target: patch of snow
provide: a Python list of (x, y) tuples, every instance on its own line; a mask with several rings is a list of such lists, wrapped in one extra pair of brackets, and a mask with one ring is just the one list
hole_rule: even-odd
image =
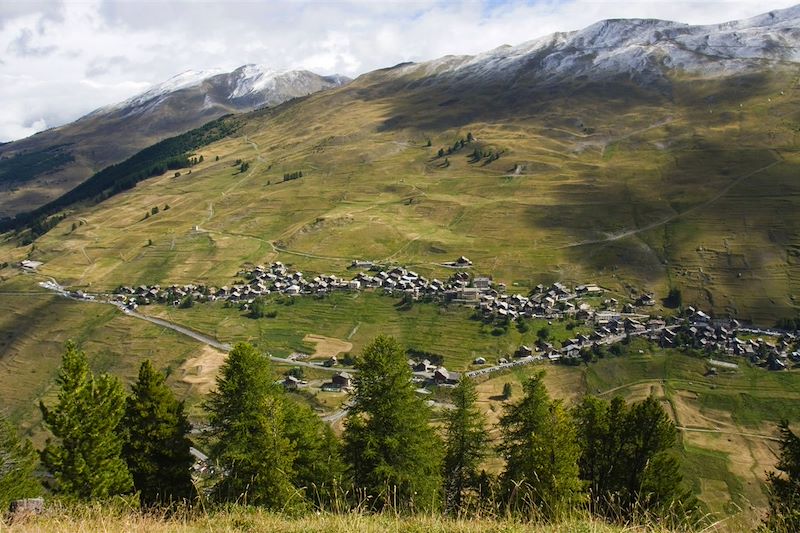
[(171, 93), (199, 85), (209, 78), (223, 73), (223, 69), (213, 69), (209, 70), (188, 70), (173, 77), (164, 82), (155, 85), (146, 91), (120, 103), (113, 106), (114, 108), (137, 107), (147, 103), (152, 100), (156, 100)]
[(276, 81), (277, 77), (285, 74), (260, 65), (249, 64), (235, 70), (232, 74), (234, 86), (228, 97), (232, 99), (239, 98), (255, 93), (267, 91), (275, 89)]

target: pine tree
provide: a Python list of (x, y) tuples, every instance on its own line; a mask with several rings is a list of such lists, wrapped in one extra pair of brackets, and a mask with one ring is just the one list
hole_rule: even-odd
[(560, 402), (550, 400), (542, 380), (543, 373), (539, 373), (528, 380), (523, 386), (525, 395), (518, 403), (507, 406), (500, 422), (502, 441), (499, 449), (507, 464), (501, 478), (512, 510), (527, 512), (533, 510), (548, 518), (556, 518), (573, 509), (583, 500), (583, 484), (579, 478), (578, 459), (580, 450), (577, 444), (575, 427)]
[(453, 390), (452, 399), (455, 408), (446, 414), (445, 456), (444, 461), (445, 496), (445, 509), (456, 514), (463, 509), (465, 495), (469, 489), (477, 489), (479, 483), (479, 467), (487, 440), (484, 414), (476, 407), (477, 395), (474, 383), (465, 376)]
[(38, 496), (41, 492), (41, 486), (33, 474), (37, 463), (36, 452), (29, 441), (19, 436), (10, 422), (0, 414), (0, 510), (6, 510), (12, 500)]
[(764, 523), (765, 528), (769, 531), (800, 531), (800, 438), (789, 428), (788, 421), (782, 420), (779, 425), (780, 439), (780, 453), (776, 472), (770, 472), (767, 478), (769, 511)]
[(57, 492), (86, 500), (124, 493), (132, 488), (131, 476), (121, 455), (123, 441), (119, 433), (119, 426), (125, 409), (125, 393), (118, 380), (106, 374), (94, 377), (90, 371), (85, 353), (77, 349), (74, 343), (68, 341), (63, 358), (62, 367), (56, 380), (60, 388), (57, 405), (51, 409), (39, 402), (45, 425), (59, 441), (54, 443), (49, 439), (42, 453), (42, 463), (55, 479)]
[(375, 510), (390, 507), (428, 510), (438, 507), (442, 480), (442, 443), (429, 424), (430, 411), (423, 401), (416, 395), (411, 381), (412, 375), (406, 361), (405, 349), (392, 337), (379, 336), (364, 348), (362, 356), (357, 362), (358, 372), (352, 406), (347, 416), (344, 437), (345, 456), (357, 493), (370, 499), (369, 503)]
[(214, 488), (214, 495), (218, 500), (231, 502), (235, 501), (264, 506), (271, 509), (283, 509), (294, 503), (295, 491), (291, 481), (295, 475), (292, 468), (296, 452), (286, 433), (286, 408), (277, 393), (268, 358), (261, 354), (250, 344), (238, 343), (232, 349), (225, 364), (221, 367), (216, 390), (212, 392), (205, 405), (209, 415), (210, 435), (214, 440), (210, 454), (218, 464), (223, 476)]
[(194, 461), (190, 451), (190, 442), (187, 437), (191, 427), (185, 415), (183, 403), (177, 400), (170, 388), (166, 385), (164, 375), (154, 369), (150, 361), (146, 360), (141, 364), (137, 381), (132, 388), (132, 394), (128, 398), (123, 424), (126, 434), (123, 455), (133, 478), (134, 488), (138, 491), (142, 505), (147, 506), (193, 499), (194, 491), (191, 476), (191, 468)]

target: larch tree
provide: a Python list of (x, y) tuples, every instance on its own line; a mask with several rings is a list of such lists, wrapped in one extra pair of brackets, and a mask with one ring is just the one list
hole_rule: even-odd
[(677, 430), (658, 401), (651, 397), (628, 406), (621, 397), (616, 397), (610, 402), (587, 396), (573, 411), (581, 453), (579, 462), (581, 477), (588, 483), (593, 506), (597, 513), (616, 519), (629, 517), (635, 512), (676, 520), (691, 519), (698, 503), (683, 483), (679, 462), (670, 452), (677, 439)]
[(307, 405), (297, 403), (285, 397), (285, 413), (286, 435), (296, 451), (296, 456), (294, 460), (292, 482), (297, 489), (303, 491), (307, 500), (313, 504), (326, 509), (337, 495), (336, 491), (340, 488), (345, 469), (341, 453), (341, 444), (331, 428), (315, 413)]
[(480, 482), (478, 469), (485, 454), (487, 439), (485, 416), (476, 405), (477, 395), (474, 382), (465, 376), (453, 390), (451, 398), (455, 408), (446, 412), (444, 470), (445, 502), (446, 511), (457, 514), (462, 511), (468, 491), (477, 489)]
[(57, 440), (49, 439), (41, 455), (42, 463), (55, 479), (54, 491), (76, 498), (86, 500), (105, 497), (128, 492), (132, 487), (132, 479), (122, 455), (123, 440), (120, 434), (120, 422), (124, 414), (126, 396), (123, 387), (117, 379), (106, 374), (95, 377), (90, 370), (85, 353), (79, 350), (73, 342), (67, 342), (60, 371), (56, 381), (59, 387), (58, 401), (52, 409), (39, 402), (45, 425)]
[(519, 402), (507, 406), (500, 422), (502, 439), (499, 450), (507, 464), (501, 478), (511, 511), (527, 513), (534, 512), (547, 519), (556, 519), (571, 511), (584, 500), (584, 485), (579, 477), (578, 460), (580, 452), (576, 439), (575, 427), (560, 401), (551, 400), (542, 381), (544, 373), (540, 372), (523, 384), (524, 396)]
[(411, 371), (408, 366), (403, 347), (392, 337), (379, 336), (366, 346), (355, 365), (359, 371), (355, 381), (355, 390), (351, 408), (346, 419), (344, 437), (344, 452), (355, 489), (373, 509), (431, 510), (439, 507), (442, 487), (442, 442), (429, 424), (430, 410), (414, 391)]
[(780, 450), (779, 459), (776, 467), (777, 471), (770, 472), (767, 481), (769, 507), (767, 516), (764, 522), (764, 528), (768, 531), (800, 531), (800, 438), (790, 428), (787, 420), (782, 420), (779, 425), (780, 441)]
[(225, 364), (221, 367), (216, 388), (204, 404), (209, 416), (209, 434), (212, 439), (211, 456), (218, 464), (221, 478), (215, 485), (213, 494), (219, 501), (252, 504), (278, 510), (297, 504), (297, 493), (292, 482), (294, 477), (293, 464), (297, 453), (286, 431), (286, 410), (284, 402), (278, 395), (268, 358), (248, 343), (238, 343), (232, 349)]
[(34, 474), (37, 463), (37, 458), (35, 450), (29, 441), (18, 434), (14, 427), (4, 416), (0, 415), (0, 510), (8, 509), (9, 503), (14, 500), (38, 496), (41, 492), (41, 486)]
[(188, 436), (191, 427), (185, 414), (183, 402), (178, 401), (171, 389), (166, 385), (164, 375), (155, 369), (148, 359), (140, 366), (138, 377), (132, 388), (132, 394), (128, 397), (123, 424), (125, 435), (123, 454), (132, 476), (135, 490), (139, 492), (140, 501), (143, 506), (150, 506), (193, 499), (195, 494), (190, 471), (194, 461), (190, 451), (190, 443)]

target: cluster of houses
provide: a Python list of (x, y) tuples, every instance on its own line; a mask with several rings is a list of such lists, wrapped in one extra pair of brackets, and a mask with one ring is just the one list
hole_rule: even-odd
[[(519, 294), (507, 295), (503, 284), (494, 287), (489, 278), (475, 277), (471, 286), (463, 289), (459, 295), (461, 301), (467, 302), (471, 301), (476, 302), (479, 311), (484, 319), (496, 318), (513, 320), (520, 318), (543, 318), (554, 319), (572, 317), (581, 320), (589, 320), (593, 314), (592, 305), (579, 301), (584, 297), (601, 295), (605, 290), (596, 285), (582, 285), (571, 288), (557, 282), (548, 287), (541, 285), (536, 286), (529, 297)], [(614, 307), (618, 302), (614, 299), (609, 299), (603, 302), (605, 307)]]
[(689, 306), (682, 320), (663, 329), (656, 340), (663, 347), (688, 347), (702, 350), (711, 354), (721, 354), (745, 358), (753, 364), (774, 370), (785, 370), (791, 362), (800, 364), (800, 340), (795, 333), (788, 332), (745, 328), (735, 319), (714, 320), (708, 314)]
[(229, 286), (217, 287), (191, 284), (162, 287), (158, 285), (133, 287), (121, 286), (114, 292), (117, 300), (134, 310), (139, 304), (164, 303), (177, 306), (189, 299), (200, 302), (222, 300), (248, 305), (258, 297), (273, 294), (280, 294), (289, 296), (326, 294), (337, 291), (356, 291), (366, 289), (383, 289), (388, 292), (408, 294), (415, 299), (427, 298), (448, 300), (463, 299), (469, 292), (470, 276), (460, 271), (445, 282), (435, 279), (429, 280), (413, 271), (402, 267), (382, 270), (368, 262), (357, 261), (353, 264), (364, 266), (372, 265), (368, 272), (360, 272), (350, 280), (333, 275), (321, 275), (308, 279), (302, 272), (289, 270), (282, 262), (275, 262), (268, 266), (259, 266), (239, 273), (246, 281)]
[(431, 384), (439, 386), (455, 386), (461, 378), (461, 373), (449, 371), (440, 364), (433, 363), (428, 359), (419, 360), (409, 359), (408, 364), (414, 375), (414, 382), (422, 384)]
[[(330, 381), (322, 383), (320, 387), (323, 392), (337, 392), (350, 391), (353, 387), (353, 376), (346, 371), (335, 372)], [(279, 383), (287, 390), (296, 390), (308, 385), (308, 381), (289, 374), (284, 377)]]
[[(539, 340), (533, 348), (523, 344), (514, 354), (516, 361), (500, 360), (497, 367), (514, 366), (542, 359), (580, 358), (581, 351), (599, 344), (613, 344), (628, 336), (643, 336), (665, 347), (689, 347), (715, 353), (746, 357), (754, 363), (777, 370), (787, 367), (789, 360), (800, 362), (797, 339), (793, 334), (785, 333), (772, 343), (756, 338), (741, 338), (736, 335), (741, 328), (736, 320), (716, 321), (705, 313), (690, 307), (683, 316), (667, 322), (658, 317), (652, 317), (642, 309), (656, 304), (652, 292), (635, 295), (621, 307), (616, 299), (602, 297), (606, 290), (593, 283), (572, 287), (556, 282), (549, 286), (539, 285), (527, 295), (507, 294), (505, 285), (483, 276), (473, 276), (463, 270), (456, 272), (446, 280), (428, 279), (405, 267), (382, 268), (368, 261), (353, 261), (351, 267), (360, 271), (350, 279), (329, 275), (319, 275), (309, 279), (301, 271), (293, 271), (280, 262), (239, 271), (243, 281), (221, 288), (198, 285), (120, 287), (113, 296), (116, 302), (131, 309), (139, 305), (159, 302), (177, 306), (189, 300), (199, 302), (220, 300), (237, 303), (246, 309), (257, 297), (273, 294), (293, 296), (326, 294), (336, 291), (352, 291), (379, 289), (391, 294), (403, 294), (413, 299), (455, 303), (474, 307), (481, 318), (488, 321), (506, 321), (537, 318), (550, 320), (573, 319), (592, 326), (593, 331), (568, 340), (558, 349), (545, 340)], [(454, 384), (460, 376), (428, 361), (408, 361), (417, 377), (441, 385)], [(349, 386), (333, 380), (328, 389), (345, 389)], [(472, 263), (462, 256), (451, 264), (463, 266)]]
[[(278, 294), (291, 296), (328, 294), (337, 291), (355, 291), (369, 289), (381, 289), (391, 294), (402, 294), (416, 300), (422, 299), (459, 303), (476, 307), (485, 318), (562, 318), (568, 316), (580, 319), (590, 319), (592, 312), (590, 305), (577, 301), (582, 297), (602, 294), (605, 290), (595, 285), (581, 285), (570, 289), (559, 282), (547, 287), (539, 285), (530, 296), (506, 294), (506, 286), (502, 283), (495, 283), (488, 277), (474, 276), (462, 271), (455, 273), (446, 280), (428, 279), (412, 270), (400, 266), (383, 270), (367, 261), (353, 261), (354, 268), (370, 265), (370, 270), (360, 272), (349, 280), (335, 275), (319, 275), (309, 279), (301, 271), (292, 271), (280, 262), (241, 271), (244, 281), (227, 286), (217, 287), (194, 284), (159, 286), (121, 286), (114, 293), (114, 300), (133, 310), (140, 305), (160, 303), (177, 306), (187, 302), (228, 301), (247, 306), (260, 296)], [(618, 303), (614, 298), (604, 302), (612, 308)], [(456, 261), (470, 260), (462, 257)]]

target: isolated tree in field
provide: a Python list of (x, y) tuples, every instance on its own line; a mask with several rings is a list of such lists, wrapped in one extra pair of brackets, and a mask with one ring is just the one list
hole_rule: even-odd
[(465, 495), (470, 490), (477, 489), (479, 482), (479, 466), (484, 455), (487, 438), (484, 415), (476, 405), (477, 393), (473, 381), (465, 376), (453, 390), (451, 398), (455, 408), (446, 413), (444, 470), (445, 498), (445, 509), (450, 512), (457, 513), (463, 508)]
[(669, 453), (676, 440), (677, 431), (663, 408), (652, 397), (628, 406), (622, 398), (616, 397), (610, 402), (587, 396), (572, 412), (577, 425), (581, 456), (579, 462), (581, 478), (587, 481), (594, 508), (600, 513), (612, 518), (628, 517), (634, 512), (647, 513), (672, 519), (680, 519), (694, 512), (697, 502), (683, 485), (679, 462)]
[(444, 156), (445, 154), (445, 152), (443, 148), (440, 148), (437, 153), (437, 156), (440, 158)]
[(676, 288), (672, 288), (669, 292), (667, 297), (665, 298), (664, 303), (665, 306), (671, 308), (677, 308), (682, 307), (682, 295), (681, 290)]
[(176, 399), (171, 389), (166, 385), (164, 375), (158, 372), (147, 359), (140, 366), (137, 382), (132, 386), (132, 394), (128, 397), (123, 424), (125, 439), (123, 454), (133, 479), (134, 487), (138, 492), (143, 506), (190, 500), (195, 496), (191, 476), (191, 468), (194, 461), (190, 451), (190, 442), (187, 436), (191, 428), (184, 412), (184, 404)]
[(266, 300), (262, 297), (257, 297), (250, 305), (249, 314), (248, 312), (249, 317), (254, 319), (263, 318), (267, 312), (268, 306)]
[(38, 496), (41, 492), (41, 486), (34, 474), (37, 462), (36, 452), (28, 440), (18, 435), (15, 428), (4, 416), (0, 415), (0, 512), (8, 509), (9, 503), (14, 500)]
[(767, 479), (769, 512), (763, 526), (768, 531), (800, 531), (800, 438), (789, 428), (788, 421), (782, 420), (779, 425), (780, 439), (780, 451), (779, 460), (776, 466), (777, 471), (770, 472)]
[(577, 444), (575, 427), (560, 401), (551, 401), (542, 381), (543, 375), (541, 371), (523, 384), (524, 396), (518, 403), (507, 406), (500, 422), (502, 438), (499, 450), (507, 463), (501, 479), (512, 510), (525, 512), (534, 511), (546, 518), (556, 518), (571, 510), (584, 499), (583, 484), (579, 478), (578, 459), (580, 452)]
[(505, 401), (511, 398), (513, 392), (511, 383), (506, 382), (503, 386), (502, 393), (502, 397)]
[(277, 394), (268, 358), (246, 343), (238, 343), (232, 349), (225, 364), (221, 367), (216, 389), (204, 404), (209, 416), (210, 436), (214, 439), (210, 455), (218, 464), (222, 477), (214, 488), (214, 495), (219, 501), (238, 502), (259, 505), (272, 509), (282, 509), (291, 504), (295, 491), (291, 481), (294, 475), (292, 466), (296, 453), (285, 433), (285, 409)]
[(41, 455), (43, 465), (55, 478), (57, 492), (86, 500), (124, 493), (132, 488), (132, 479), (121, 454), (123, 443), (119, 428), (125, 407), (125, 394), (122, 386), (117, 379), (106, 374), (95, 377), (90, 371), (85, 353), (77, 349), (74, 343), (68, 341), (62, 362), (62, 366), (56, 381), (59, 386), (58, 402), (52, 409), (39, 402), (45, 426), (52, 432), (57, 441), (49, 439)]
[(442, 480), (442, 448), (440, 440), (429, 424), (430, 410), (414, 391), (411, 371), (407, 364), (405, 350), (394, 338), (380, 336), (366, 346), (356, 364), (358, 371), (352, 406), (347, 416), (344, 437), (345, 457), (356, 489), (362, 496), (370, 498), (369, 503), (374, 508), (398, 507), (427, 510), (438, 507)]
[(549, 339), (551, 335), (550, 329), (547, 327), (541, 327), (537, 332), (537, 336), (540, 340), (545, 341)]

